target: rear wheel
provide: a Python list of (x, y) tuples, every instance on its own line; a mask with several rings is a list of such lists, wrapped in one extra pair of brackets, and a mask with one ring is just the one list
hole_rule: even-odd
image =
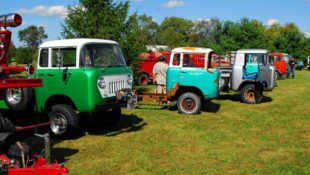
[(54, 105), (49, 115), (50, 119), (50, 128), (52, 132), (52, 134), (58, 137), (64, 137), (62, 136), (70, 137), (74, 136), (76, 133), (79, 127), (79, 120), (78, 116), (75, 111), (71, 106), (63, 104), (58, 104), (60, 105)]
[(201, 109), (201, 100), (198, 95), (197, 95), (194, 93), (188, 92), (183, 94), (178, 98), (177, 105), (179, 113), (190, 115), (199, 113)]
[(149, 76), (147, 74), (143, 73), (144, 74), (140, 74), (138, 77), (137, 82), (139, 86), (146, 86), (148, 84), (149, 80)]
[(8, 107), (13, 110), (32, 110), (34, 107), (34, 93), (32, 88), (7, 88), (9, 89), (5, 89), (5, 102)]
[(262, 99), (263, 96), (261, 88), (260, 88), (254, 84), (249, 84), (242, 87), (241, 92), (241, 98), (242, 102), (249, 104), (253, 104), (260, 103)]

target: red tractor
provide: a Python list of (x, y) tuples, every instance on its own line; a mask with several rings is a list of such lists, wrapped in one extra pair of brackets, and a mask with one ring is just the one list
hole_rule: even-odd
[[(31, 93), (31, 87), (35, 87), (42, 86), (42, 79), (36, 78), (30, 78), (30, 74), (34, 74), (34, 69), (31, 65), (21, 66), (8, 66), (8, 53), (11, 42), (11, 36), (12, 32), (7, 29), (7, 27), (17, 27), (22, 23), (22, 19), (20, 15), (14, 13), (12, 14), (4, 15), (0, 15), (0, 87), (1, 91), (0, 98), (4, 99), (5, 101), (11, 109), (18, 109), (26, 107), (28, 102), (31, 100), (33, 93)], [(48, 135), (44, 135), (45, 143), (46, 147), (45, 153), (46, 157), (38, 156), (34, 156), (31, 163), (27, 164), (23, 164), (22, 166), (13, 159), (9, 159), (7, 155), (3, 154), (0, 154), (0, 175), (55, 175), (66, 174), (68, 173), (68, 169), (62, 165), (61, 165), (56, 162), (52, 164), (49, 163), (49, 139)], [(30, 126), (21, 128), (17, 128), (17, 131), (21, 132), (21, 131), (38, 127), (49, 124), (47, 123), (42, 123), (42, 124)], [(19, 73), (23, 72), (27, 72), (28, 77), (22, 77), (12, 76), (12, 74)], [(4, 123), (4, 127), (6, 127)]]
[(285, 76), (287, 67), (288, 60), (289, 62), (290, 55), (289, 55), (286, 53), (272, 53), (269, 55), (273, 58), (269, 60), (273, 60), (273, 62), (276, 68), (276, 75), (277, 79), (278, 79), (283, 76)]

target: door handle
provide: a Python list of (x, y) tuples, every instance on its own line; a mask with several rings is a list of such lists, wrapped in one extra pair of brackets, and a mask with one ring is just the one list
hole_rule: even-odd
[(47, 73), (49, 74), (46, 75), (51, 76), (56, 76), (53, 74)]
[(179, 72), (181, 73), (187, 73), (187, 71), (183, 70), (181, 71)]

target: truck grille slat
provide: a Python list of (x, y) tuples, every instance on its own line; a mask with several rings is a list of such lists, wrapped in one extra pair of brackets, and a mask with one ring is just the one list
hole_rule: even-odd
[(109, 94), (114, 95), (115, 93), (116, 92), (125, 88), (126, 88), (125, 85), (125, 81), (123, 80), (119, 80), (117, 81), (109, 82), (108, 90)]

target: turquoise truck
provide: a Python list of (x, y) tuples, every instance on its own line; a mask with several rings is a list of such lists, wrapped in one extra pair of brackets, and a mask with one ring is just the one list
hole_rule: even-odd
[[(169, 65), (167, 72), (166, 86), (167, 90), (167, 94), (160, 94), (146, 93), (141, 95), (144, 100), (156, 100), (164, 102), (171, 101), (177, 101), (177, 106), (179, 113), (191, 115), (192, 114), (196, 114), (200, 112), (203, 105), (206, 100), (210, 100), (218, 97), (219, 93), (219, 79), (220, 73), (217, 68), (211, 68), (211, 56), (213, 52), (211, 49), (204, 48), (188, 47), (183, 47), (179, 48), (172, 49)], [(197, 67), (198, 66), (188, 67), (186, 64), (186, 57), (194, 57), (199, 56), (199, 60), (203, 66)]]

